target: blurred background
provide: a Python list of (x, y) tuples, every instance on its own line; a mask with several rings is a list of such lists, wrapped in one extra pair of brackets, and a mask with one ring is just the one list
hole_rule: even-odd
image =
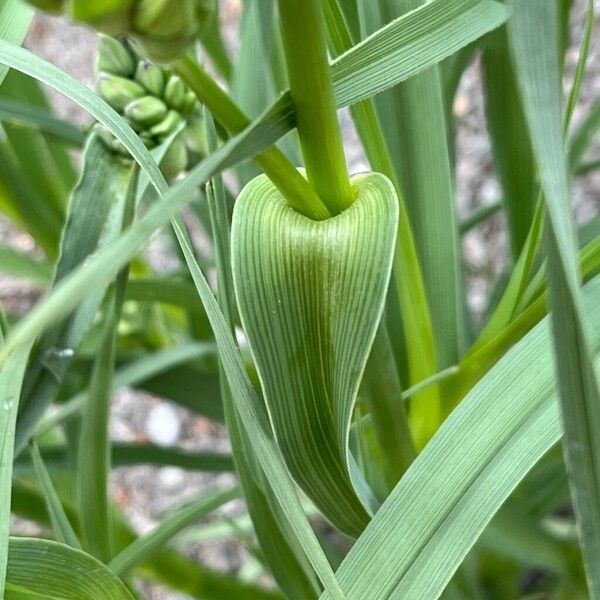
[[(145, 442), (194, 450), (228, 451), (228, 441), (224, 428), (151, 395), (125, 389), (114, 395), (111, 429), (114, 440), (124, 442)], [(481, 208), (498, 202), (500, 191), (494, 171), (484, 115), (479, 66), (477, 58), (464, 74), (454, 106), (458, 126), (456, 154), (457, 166), (456, 196), (458, 213), (463, 221)], [(138, 533), (146, 533), (172, 508), (209, 487), (233, 480), (232, 476), (195, 473), (174, 468), (123, 467), (113, 470), (111, 483), (113, 495)], [(464, 269), (468, 284), (468, 302), (475, 322), (479, 319), (490, 295), (502, 274), (508, 258), (504, 217), (498, 212), (463, 237)], [(28, 48), (91, 87), (96, 43), (95, 34), (82, 27), (74, 27), (61, 19), (37, 15), (25, 43)], [(214, 569), (234, 573), (251, 581), (261, 573), (261, 567), (238, 540), (222, 539), (218, 527), (211, 527), (209, 520), (200, 526), (189, 528), (175, 539), (178, 547), (188, 555)], [(600, 212), (600, 171), (596, 170), (577, 179), (572, 188), (573, 208), (576, 220), (582, 223)], [(573, 123), (575, 128), (600, 94), (600, 20), (596, 20), (586, 78)], [(0, 299), (7, 312), (17, 314), (27, 311), (41, 296), (42, 290), (20, 280), (3, 275), (0, 264)], [(236, 53), (241, 0), (220, 0), (220, 14), (227, 42), (232, 53)], [(570, 47), (567, 57), (567, 86), (577, 61), (586, 4), (585, 0), (576, 0), (571, 24)], [(348, 159), (352, 173), (366, 170), (367, 166), (348, 115), (341, 112)], [(39, 255), (40, 251), (28, 235), (16, 230), (0, 214), (0, 242)], [(148, 253), (157, 271), (167, 272), (176, 264), (164, 239), (157, 235)], [(49, 92), (58, 114), (81, 125), (89, 124), (90, 118), (77, 107), (56, 93)], [(143, 589), (143, 596), (152, 600), (179, 600), (186, 598), (155, 587)], [(14, 520), (12, 529), (19, 533), (44, 533), (28, 522)], [(239, 502), (228, 504), (225, 515), (234, 516), (244, 511)], [(600, 159), (600, 137), (592, 146), (588, 159)], [(600, 0), (596, 0), (596, 9), (600, 13)]]

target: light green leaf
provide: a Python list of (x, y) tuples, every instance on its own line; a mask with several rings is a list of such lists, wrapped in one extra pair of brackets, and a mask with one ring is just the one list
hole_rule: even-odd
[(0, 98), (0, 122), (24, 126), (36, 129), (44, 133), (49, 134), (57, 138), (77, 147), (82, 147), (85, 140), (84, 133), (77, 127), (70, 122), (56, 117), (50, 113), (34, 105), (26, 104), (5, 98)]
[(7, 579), (11, 585), (52, 600), (134, 600), (134, 597), (124, 584), (104, 565), (85, 553), (56, 542), (39, 539), (10, 537)]
[[(214, 355), (216, 351), (215, 345), (211, 343), (201, 343), (195, 344), (191, 343), (172, 348), (167, 348), (131, 361), (115, 372), (113, 380), (113, 392), (125, 387), (141, 387), (148, 385), (148, 381), (168, 372), (181, 365), (196, 359), (200, 359)], [(36, 430), (36, 435), (40, 436), (48, 431), (53, 427), (77, 415), (85, 405), (89, 393), (85, 391), (67, 400), (58, 407), (54, 413), (42, 420)], [(213, 414), (208, 411), (199, 411), (203, 414)]]
[[(20, 0), (0, 0), (0, 40), (6, 40), (15, 44), (21, 44), (25, 37), (34, 13), (32, 8)], [(9, 70), (7, 66), (0, 66), (0, 86)]]
[[(0, 350), (0, 366), (5, 360), (9, 353), (24, 340), (35, 338), (44, 328), (72, 311), (90, 290), (109, 283), (123, 265), (127, 263), (145, 244), (154, 232), (165, 225), (192, 197), (197, 186), (205, 182), (216, 173), (254, 156), (277, 141), (289, 129), (288, 115), (281, 116), (278, 111), (270, 111), (261, 120), (231, 140), (190, 172), (186, 178), (172, 186), (156, 204), (123, 235), (87, 261), (84, 269), (79, 269), (59, 285), (47, 299), (20, 322), (13, 332), (13, 340)], [(3, 60), (0, 42), (0, 63)], [(55, 83), (50, 78), (47, 83)]]
[(0, 597), (3, 596), (8, 550), (8, 540), (10, 528), (11, 500), (10, 494), (13, 464), (15, 428), (21, 388), (30, 350), (30, 345), (25, 345), (17, 348), (0, 370), (0, 413), (2, 417), (0, 421)]
[[(221, 396), (237, 472), (242, 486), (245, 500), (265, 562), (280, 588), (292, 598), (311, 600), (322, 590), (313, 569), (295, 539), (295, 535), (273, 491), (271, 481), (267, 478), (254, 450), (248, 433), (244, 427), (234, 401), (223, 367), (219, 364)], [(230, 225), (222, 176), (216, 176), (207, 187), (207, 201), (215, 248), (215, 259), (218, 277), (217, 282), (219, 304), (232, 332), (237, 313), (230, 255)], [(208, 147), (211, 152), (216, 151), (217, 139), (213, 119), (206, 110)]]
[(330, 565), (312, 529), (296, 493), (295, 487), (284, 462), (280, 449), (273, 437), (264, 405), (256, 394), (246, 372), (229, 325), (194, 257), (194, 253), (184, 227), (180, 220), (175, 220), (173, 225), (187, 264), (213, 329), (220, 356), (239, 418), (264, 471), (265, 476), (269, 481), (280, 512), (287, 520), (289, 531), (293, 533), (293, 548), (300, 548), (313, 567), (323, 585), (336, 600), (343, 598)]
[(427, 69), (506, 21), (509, 11), (499, 3), (489, 0), (432, 0), (401, 17), (397, 18), (341, 56), (332, 63), (332, 73), (338, 106), (346, 106), (377, 94)]
[(270, 181), (264, 176), (255, 179), (244, 189), (236, 204), (232, 228), (232, 255), (234, 279), (240, 315), (254, 355), (276, 436), (292, 473), (306, 492), (330, 520), (345, 533), (357, 536), (368, 522), (368, 511), (363, 504), (372, 502), (366, 489), (356, 493), (354, 485), (364, 488), (365, 484), (352, 480), (350, 462), (348, 447), (349, 426), (360, 381), (383, 309), (396, 237), (398, 202), (393, 186), (384, 176), (373, 174), (352, 179), (357, 200), (348, 210), (333, 218), (319, 222), (309, 220), (290, 208)]
[(22, 278), (38, 284), (48, 285), (52, 278), (52, 269), (50, 265), (43, 261), (35, 259), (25, 252), (19, 251), (9, 246), (0, 246), (0, 272), (16, 277)]
[[(592, 361), (590, 332), (581, 309), (581, 297), (575, 238), (570, 207), (570, 197), (564, 145), (561, 106), (562, 73), (559, 52), (558, 6), (553, 2), (531, 0), (527, 2), (513, 2), (514, 16), (508, 26), (519, 86), (523, 99), (524, 110), (540, 175), (540, 180), (548, 213), (547, 234), (549, 289), (555, 350), (555, 357), (565, 434), (564, 450), (569, 472), (569, 479), (591, 597), (600, 596), (600, 515), (598, 511), (600, 500), (600, 389)], [(589, 0), (589, 14), (593, 15), (593, 3)], [(581, 78), (585, 60), (576, 77)], [(569, 123), (570, 112), (564, 122)], [(573, 109), (573, 100), (567, 110)]]
[(58, 541), (74, 548), (81, 549), (78, 539), (65, 513), (57, 493), (55, 489), (39, 449), (36, 442), (32, 442), (30, 446), (30, 452), (33, 464), (40, 486), (43, 491), (55, 536)]
[[(81, 177), (71, 196), (66, 223), (62, 231), (59, 260), (56, 266), (53, 281), (54, 288), (110, 238), (110, 227), (106, 225), (110, 212), (122, 186), (122, 178), (110, 176), (115, 174), (112, 168), (115, 160), (104, 144), (96, 135), (92, 135), (87, 143)], [(18, 449), (24, 448), (39, 419), (53, 400), (72, 361), (95, 315), (104, 294), (104, 288), (86, 291), (85, 301), (80, 303), (74, 317), (67, 322), (56, 324), (46, 332), (35, 348), (27, 373), (17, 426), (16, 443)]]
[(139, 538), (123, 550), (110, 561), (109, 568), (118, 575), (124, 575), (138, 564), (147, 560), (182, 530), (223, 505), (238, 497), (240, 492), (239, 488), (235, 488), (213, 492), (206, 492), (201, 499), (189, 503), (189, 505), (164, 520), (150, 533)]
[[(82, 528), (84, 548), (106, 563), (114, 554), (113, 523), (109, 502), (108, 480), (110, 471), (110, 435), (109, 430), (112, 394), (112, 381), (116, 356), (117, 330), (124, 298), (128, 275), (128, 265), (118, 274), (114, 289), (110, 291), (100, 342), (91, 373), (88, 398), (83, 412), (77, 457), (76, 484)], [(113, 184), (114, 220), (113, 229), (114, 235), (128, 228), (134, 218), (138, 183), (137, 165), (132, 168), (118, 159), (113, 158), (108, 169), (107, 176)]]
[(503, 201), (506, 208), (513, 260), (517, 261), (527, 240), (534, 217), (538, 188), (535, 170), (535, 163), (523, 113), (522, 102), (518, 91), (516, 77), (509, 50), (507, 29), (503, 26), (485, 38), (482, 56), (482, 72), (484, 88), (487, 125), (490, 135), (496, 169), (503, 192)]
[[(346, 557), (336, 575), (348, 600), (379, 600), (388, 599), (417, 600), (438, 598), (467, 553), (501, 505), (534, 465), (559, 439), (562, 432), (554, 383), (551, 337), (547, 318), (512, 348), (481, 380), (446, 421), (412, 465)], [(585, 285), (584, 310), (591, 327), (589, 331), (599, 369), (600, 335), (600, 277)]]
[[(219, 452), (203, 451), (189, 451), (171, 447), (165, 447), (144, 443), (112, 443), (111, 448), (111, 463), (113, 467), (140, 465), (167, 466), (172, 466), (191, 471), (203, 471), (212, 473), (231, 472), (235, 470), (231, 455)], [(51, 471), (68, 471), (72, 466), (69, 460), (69, 450), (66, 445), (41, 446), (40, 452), (46, 466)], [(23, 453), (15, 460), (14, 469), (15, 473), (23, 473), (31, 470), (32, 464)]]

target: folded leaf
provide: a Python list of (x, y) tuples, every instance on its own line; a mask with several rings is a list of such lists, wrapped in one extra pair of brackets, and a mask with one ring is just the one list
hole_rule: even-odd
[(359, 385), (382, 312), (390, 274), (398, 219), (398, 201), (392, 184), (382, 175), (372, 174), (352, 178), (357, 200), (350, 208), (337, 216), (324, 221), (313, 221), (294, 211), (265, 176), (257, 177), (242, 192), (235, 207), (232, 230), (232, 256), (234, 280), (241, 318), (255, 358), (276, 436), (293, 475), (324, 514), (341, 530), (350, 535), (357, 536), (369, 521), (370, 492), (356, 469), (351, 469), (352, 460), (348, 452), (349, 427)]

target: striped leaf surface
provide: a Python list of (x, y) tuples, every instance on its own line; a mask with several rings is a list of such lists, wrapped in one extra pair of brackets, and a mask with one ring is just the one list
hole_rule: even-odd
[(394, 249), (398, 216), (397, 197), (389, 180), (380, 174), (353, 177), (356, 200), (351, 207), (336, 217), (323, 221), (313, 221), (292, 210), (270, 181), (264, 176), (255, 179), (244, 189), (236, 205), (232, 228), (232, 256), (234, 280), (241, 318), (253, 351), (276, 436), (290, 469), (300, 484), (326, 516), (341, 530), (353, 536), (359, 535), (369, 520), (369, 490), (351, 465), (347, 442), (351, 417), (360, 381), (383, 309)]

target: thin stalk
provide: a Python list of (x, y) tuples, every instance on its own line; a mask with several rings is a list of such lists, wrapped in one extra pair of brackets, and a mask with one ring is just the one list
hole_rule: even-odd
[(403, 400), (401, 387), (390, 341), (385, 328), (380, 327), (377, 333), (365, 373), (363, 384), (366, 388), (370, 410), (378, 441), (381, 446), (383, 458), (383, 467), (387, 483), (391, 491), (417, 455), (414, 447)]
[(308, 178), (323, 201), (333, 214), (338, 214), (350, 206), (353, 200), (337, 113), (329, 63), (327, 55), (327, 41), (325, 21), (320, 0), (278, 0), (290, 88), (297, 115), (297, 127)]
[[(274, 147), (260, 154), (256, 158), (257, 162), (295, 210), (316, 219), (324, 219), (332, 215), (312, 186), (297, 170), (281, 151)], [(177, 72), (194, 92), (201, 103), (205, 105), (219, 123), (232, 134), (240, 133), (252, 122), (223, 89), (203, 69), (192, 56), (185, 56), (176, 63), (174, 67)]]

